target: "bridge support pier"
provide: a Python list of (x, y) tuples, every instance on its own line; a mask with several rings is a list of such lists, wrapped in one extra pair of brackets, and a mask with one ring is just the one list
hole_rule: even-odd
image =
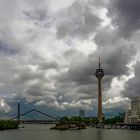
[(20, 123), (20, 103), (18, 103), (17, 112), (17, 121), (19, 125)]

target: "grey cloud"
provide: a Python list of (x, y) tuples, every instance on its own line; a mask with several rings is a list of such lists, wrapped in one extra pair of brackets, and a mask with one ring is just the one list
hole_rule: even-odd
[(2, 41), (0, 41), (0, 51), (9, 55), (13, 55), (17, 54), (18, 50), (13, 48), (11, 48), (6, 44)]
[(76, 92), (79, 93), (78, 97), (79, 95), (79, 99), (88, 99), (97, 98), (97, 94), (96, 93), (97, 89), (97, 85), (95, 84), (89, 84), (85, 85), (81, 85), (77, 86)]
[(39, 64), (39, 69), (43, 70), (52, 69), (58, 69), (59, 67), (58, 63), (56, 62), (43, 62)]
[(122, 95), (126, 97), (132, 98), (138, 96), (140, 96), (140, 85), (139, 87), (140, 79), (140, 62), (138, 61), (135, 66), (134, 69), (135, 71), (134, 72), (135, 76), (127, 81), (125, 84), (124, 91), (122, 91)]
[(108, 4), (107, 0), (89, 0), (89, 3), (98, 7), (102, 7), (106, 6), (107, 2)]
[(34, 9), (31, 11), (25, 11), (24, 14), (25, 14), (28, 19), (29, 17), (29, 20), (37, 20), (42, 21), (47, 19), (47, 12), (43, 9)]
[(119, 41), (120, 37), (117, 35), (115, 30), (110, 29), (110, 27), (106, 27), (104, 28), (99, 30), (95, 36), (94, 40), (96, 44), (100, 47), (107, 47), (112, 46), (112, 49), (114, 47), (115, 49), (115, 44)]
[[(130, 40), (126, 40), (118, 34), (117, 29), (113, 30), (108, 27), (104, 28), (100, 27), (101, 19), (94, 13), (93, 9), (101, 8), (105, 8), (107, 3), (101, 0), (87, 1), (77, 1), (67, 9), (63, 8), (54, 15), (50, 13), (45, 0), (41, 2), (37, 0), (26, 0), (21, 3), (17, 0), (11, 4), (7, 1), (1, 0), (0, 17), (1, 21), (0, 26), (0, 39), (4, 45), (0, 43), (0, 67), (1, 65), (0, 74), (0, 80), (4, 85), (4, 87), (0, 88), (0, 92), (1, 96), (9, 96), (15, 95), (17, 100), (23, 100), (29, 102), (31, 106), (33, 105), (48, 106), (48, 108), (59, 109), (80, 109), (78, 108), (92, 109), (93, 104), (96, 106), (94, 102), (97, 98), (97, 80), (94, 75), (97, 67), (98, 67), (98, 56), (101, 55), (101, 65), (105, 72), (105, 75), (103, 79), (103, 89), (105, 93), (110, 87), (113, 78), (129, 74), (129, 69), (126, 65), (130, 63), (136, 54), (135, 44), (132, 39)], [(138, 13), (136, 16), (134, 11), (130, 10), (127, 15), (127, 6), (118, 0), (116, 6), (111, 4), (112, 8), (117, 8), (113, 9), (116, 13), (112, 12), (112, 16), (109, 12), (114, 24), (117, 23), (120, 31), (125, 32), (139, 29)], [(86, 40), (88, 46), (88, 39), (96, 32), (94, 40), (98, 48), (95, 52), (91, 52), (89, 55), (78, 48), (75, 44), (77, 40), (81, 46), (80, 39)], [(137, 83), (139, 74), (138, 70), (136, 68), (136, 78), (130, 79), (126, 85), (126, 93), (122, 94), (130, 96), (132, 92), (136, 93), (132, 95), (138, 95), (138, 90), (132, 88), (131, 85), (139, 87)], [(64, 38), (71, 37), (72, 42), (70, 46), (66, 46)], [(13, 49), (17, 52), (13, 55), (9, 55)], [(133, 21), (129, 22), (129, 21), (134, 15), (135, 17)], [(46, 26), (51, 27), (51, 30), (47, 31)], [(113, 105), (116, 106), (123, 103), (119, 102), (119, 103)], [(127, 2), (129, 7), (132, 2)], [(134, 28), (128, 29), (129, 26)], [(9, 8), (5, 8), (7, 4)], [(126, 7), (123, 10), (122, 7)], [(122, 0), (123, 2), (127, 1)], [(138, 42), (137, 38), (136, 42)], [(137, 65), (139, 70), (138, 64)]]
[(120, 76), (128, 73), (129, 69), (126, 65), (129, 64), (136, 53), (135, 46), (134, 48), (132, 43), (132, 45), (126, 42), (122, 42), (113, 47), (111, 46), (107, 48), (100, 48), (98, 51), (91, 54), (87, 57), (81, 56), (85, 54), (83, 54), (79, 52), (73, 50), (67, 51), (65, 54), (67, 58), (69, 56), (72, 61), (71, 62), (69, 65), (69, 70), (61, 75), (60, 77), (60, 81), (63, 80), (70, 81), (68, 80), (73, 81), (79, 83), (79, 84), (92, 83), (95, 81), (92, 77), (94, 75), (95, 71), (98, 66), (98, 56), (101, 55), (102, 63), (106, 75), (111, 76)]
[[(52, 24), (53, 24), (52, 19), (53, 21), (53, 17), (54, 16), (50, 15), (49, 8), (48, 8), (46, 3), (44, 1), (44, 6), (43, 3), (41, 5), (37, 5), (33, 6), (32, 4), (31, 8), (24, 11), (22, 12), (24, 13), (22, 13), (25, 18), (24, 19), (28, 21), (29, 22), (30, 22), (39, 28), (45, 28), (43, 29), (51, 28)], [(38, 36), (39, 32), (38, 32), (33, 29), (29, 29), (31, 30), (27, 30), (29, 31), (27, 32), (34, 33), (34, 36)]]
[(39, 83), (41, 82), (37, 83), (36, 83), (30, 86), (26, 89), (26, 93), (31, 96), (45, 96), (46, 93), (47, 95), (47, 90), (45, 86), (41, 85), (44, 83)]
[(26, 82), (38, 79), (43, 79), (44, 75), (43, 73), (38, 71), (34, 71), (28, 67), (24, 68), (23, 69), (19, 71), (19, 75), (18, 73), (15, 78), (15, 82), (19, 83)]
[(107, 75), (111, 76), (119, 76), (124, 74), (128, 74), (129, 70), (129, 69), (126, 65), (130, 63), (134, 58), (137, 52), (136, 44), (131, 40), (126, 40), (122, 38), (113, 30), (108, 27), (105, 28), (99, 31), (96, 35), (94, 39), (98, 47), (97, 55), (100, 55), (101, 57), (102, 63)]
[(67, 72), (62, 73), (62, 75), (59, 80), (62, 81), (60, 80), (73, 81), (77, 83), (77, 84), (81, 84), (92, 83), (94, 79), (90, 76), (94, 75), (94, 63), (96, 66), (96, 60), (92, 59), (90, 59), (90, 57), (85, 56), (82, 52), (72, 49), (69, 50), (64, 53), (65, 58), (69, 61), (69, 68)]
[[(134, 46), (130, 44), (129, 44), (131, 46), (125, 46), (125, 45), (129, 45), (128, 44), (123, 43), (125, 44), (123, 45), (123, 44), (120, 45), (115, 48), (110, 52), (110, 51), (112, 48), (106, 48), (106, 52), (107, 51), (105, 54), (105, 49), (103, 54), (103, 56), (102, 54), (103, 60), (104, 69), (106, 70), (106, 74), (112, 76), (110, 75), (115, 76), (120, 76), (124, 74), (126, 74), (127, 75), (129, 71), (129, 68), (125, 65), (129, 64), (134, 57), (136, 53), (136, 50)], [(110, 49), (109, 52), (108, 49), (109, 49)]]
[(57, 96), (57, 92), (56, 94), (55, 90), (51, 89), (51, 87), (46, 85), (46, 83), (44, 83), (41, 81), (36, 83), (35, 83), (27, 87), (26, 88), (24, 92), (24, 96), (23, 96), (26, 100), (26, 101), (31, 103), (32, 104), (39, 106), (44, 106), (44, 105), (48, 107), (49, 108), (51, 108), (50, 104), (53, 104), (54, 102), (58, 102)]
[(119, 32), (126, 37), (129, 37), (133, 31), (139, 30), (140, 26), (140, 1), (138, 0), (114, 0), (112, 1), (111, 1), (109, 10), (109, 12), (110, 10), (109, 15), (111, 15), (113, 23), (116, 26), (118, 26)]
[(93, 34), (96, 30), (96, 28), (100, 25), (101, 19), (94, 15), (88, 4), (84, 2), (80, 2), (76, 1), (73, 5), (64, 11), (63, 10), (62, 18), (61, 22), (58, 24), (57, 29), (57, 37), (60, 38), (65, 38), (67, 36), (73, 37), (88, 38), (90, 34)]
[[(68, 51), (64, 53), (64, 55), (68, 60), (70, 59), (69, 63), (69, 67), (68, 71), (61, 73), (57, 80), (56, 87), (58, 91), (58, 93), (63, 93), (61, 94), (68, 97), (64, 97), (66, 98), (75, 97), (76, 98), (82, 99), (84, 96), (84, 94), (87, 99), (90, 98), (96, 98), (97, 96), (97, 80), (94, 75), (96, 70), (97, 67), (98, 69), (98, 56), (101, 55), (101, 65), (105, 72), (105, 75), (103, 79), (104, 86), (104, 90), (108, 90), (110, 86), (111, 82), (111, 80), (115, 77), (120, 77), (124, 75), (128, 75), (129, 73), (129, 69), (127, 66), (131, 61), (134, 57), (136, 53), (135, 47), (127, 42), (128, 41), (117, 40), (119, 41), (115, 44), (115, 46), (102, 47), (97, 50), (98, 51), (93, 53), (88, 56), (84, 56), (84, 54), (73, 49)], [(69, 92), (70, 94), (71, 92), (70, 97), (69, 97)]]

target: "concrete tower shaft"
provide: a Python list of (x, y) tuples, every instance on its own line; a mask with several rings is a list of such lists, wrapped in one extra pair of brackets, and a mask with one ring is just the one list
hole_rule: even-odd
[(98, 81), (98, 117), (99, 123), (102, 123), (103, 118), (102, 113), (102, 79), (104, 75), (104, 73), (103, 69), (100, 68), (100, 57), (99, 58), (99, 67), (97, 70), (96, 68), (95, 76), (97, 77)]

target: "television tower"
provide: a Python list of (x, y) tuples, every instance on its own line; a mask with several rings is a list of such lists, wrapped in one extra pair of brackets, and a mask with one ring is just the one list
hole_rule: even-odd
[(99, 58), (99, 67), (97, 70), (96, 68), (95, 76), (97, 77), (98, 81), (98, 117), (99, 123), (102, 123), (103, 118), (102, 113), (102, 79), (104, 75), (104, 73), (103, 69), (100, 68), (101, 67), (100, 64), (100, 56)]

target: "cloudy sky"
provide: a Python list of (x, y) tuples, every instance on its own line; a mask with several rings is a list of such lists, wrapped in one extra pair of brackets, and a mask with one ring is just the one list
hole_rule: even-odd
[(22, 112), (33, 108), (37, 108), (43, 111), (57, 116), (64, 115), (70, 115), (78, 113), (78, 109), (85, 109), (87, 114), (96, 115), (97, 109), (97, 80), (94, 75), (97, 67), (98, 67), (98, 57), (101, 56), (101, 65), (105, 73), (103, 80), (103, 108), (105, 113), (114, 114), (125, 110), (129, 108), (131, 99), (140, 94), (140, 60), (139, 62), (140, 54), (140, 0), (55, 0), (0, 0), (0, 117), (8, 117), (16, 114), (17, 101), (21, 103), (21, 108)]

